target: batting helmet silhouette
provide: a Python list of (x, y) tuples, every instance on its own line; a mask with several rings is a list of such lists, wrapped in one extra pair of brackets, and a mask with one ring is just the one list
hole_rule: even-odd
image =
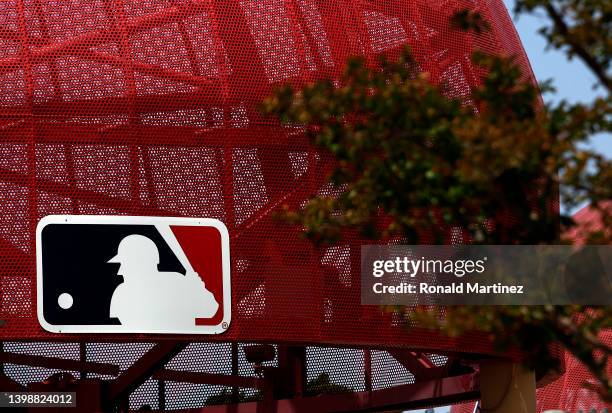
[(122, 239), (118, 247), (117, 254), (107, 262), (110, 263), (120, 263), (128, 261), (144, 260), (147, 262), (154, 262), (158, 265), (160, 260), (157, 245), (150, 239), (141, 235), (133, 234)]

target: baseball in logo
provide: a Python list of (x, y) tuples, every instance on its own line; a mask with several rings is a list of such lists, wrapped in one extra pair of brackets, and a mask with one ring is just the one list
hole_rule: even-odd
[(37, 230), (37, 306), (39, 322), (48, 331), (58, 333), (98, 333), (217, 334), (227, 330), (231, 317), (229, 238), (227, 230), (223, 223), (214, 219), (109, 216), (47, 216), (40, 221)]

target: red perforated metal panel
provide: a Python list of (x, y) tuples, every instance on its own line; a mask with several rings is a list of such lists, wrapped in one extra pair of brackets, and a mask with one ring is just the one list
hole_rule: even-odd
[[(359, 306), (359, 239), (348, 239), (341, 245), (319, 251), (300, 239), (296, 231), (271, 220), (272, 213), (282, 203), (297, 205), (324, 185), (320, 172), (325, 166), (297, 129), (284, 128), (257, 113), (257, 104), (277, 85), (288, 81), (297, 86), (317, 78), (337, 76), (349, 55), (395, 55), (404, 43), (410, 45), (422, 69), (431, 72), (433, 81), (447, 81), (454, 96), (464, 94), (475, 81), (468, 55), (476, 48), (495, 53), (513, 53), (527, 74), (532, 74), (517, 36), (501, 0), (441, 1), (213, 0), (201, 1), (171, 0), (1, 0), (0, 5), (0, 275), (0, 340), (76, 340), (83, 337), (53, 336), (43, 331), (36, 320), (34, 252), (34, 229), (39, 218), (49, 214), (122, 214), (212, 217), (223, 220), (231, 232), (234, 321), (222, 340), (288, 342), (384, 347), (388, 346), (488, 353), (487, 341), (475, 334), (456, 341), (399, 327), (396, 317), (377, 308)], [(308, 351), (309, 377), (327, 370), (336, 375), (339, 369), (325, 367), (343, 351), (353, 355), (356, 363), (341, 383), (355, 390), (364, 388), (362, 365), (357, 360), (361, 350), (333, 350), (312, 346)], [(229, 366), (229, 344), (192, 344), (168, 365), (178, 370), (209, 371), (209, 365), (196, 363), (196, 353), (225, 367)], [(149, 344), (92, 344), (87, 345), (87, 360), (111, 362), (124, 369), (149, 348)], [(411, 382), (411, 375), (384, 351), (372, 353), (374, 389)], [(466, 6), (480, 10), (492, 24), (492, 32), (476, 37), (449, 29), (448, 19), (454, 10)], [(178, 407), (200, 406), (221, 389), (168, 383), (168, 403)], [(5, 350), (77, 359), (78, 344), (5, 344)], [(47, 377), (53, 370), (4, 365), (4, 372), (24, 383)], [(158, 383), (151, 379), (131, 396), (132, 405), (157, 404)], [(146, 336), (103, 337), (99, 340), (159, 340), (165, 338)]]
[[(316, 155), (298, 129), (281, 127), (275, 120), (261, 117), (256, 105), (279, 84), (289, 82), (297, 86), (317, 78), (337, 76), (349, 55), (396, 55), (404, 44), (410, 44), (422, 69), (431, 72), (434, 81), (447, 81), (455, 95), (462, 95), (475, 81), (469, 56), (475, 48), (495, 53), (518, 53), (521, 65), (530, 73), (520, 44), (501, 0), (468, 2), (409, 1), (376, 2), (372, 1), (258, 0), (203, 1), (167, 0), (112, 0), (88, 1), (17, 0), (0, 2), (0, 198), (0, 272), (1, 294), (0, 317), (7, 322), (0, 332), (2, 339), (51, 339), (36, 322), (34, 294), (34, 228), (39, 218), (49, 214), (124, 214), (211, 217), (223, 220), (231, 232), (233, 322), (223, 340), (407, 346), (445, 350), (489, 351), (481, 337), (473, 336), (458, 341), (409, 332), (397, 326), (393, 315), (374, 307), (360, 306), (358, 267), (360, 240), (351, 237), (339, 246), (318, 251), (294, 230), (270, 219), (281, 202), (296, 206), (323, 186), (325, 161)], [(476, 8), (492, 21), (492, 31), (478, 37), (450, 29), (449, 18), (456, 9), (467, 6)]]
[[(549, 409), (561, 409), (571, 412), (576, 412), (581, 411), (590, 412), (593, 408), (597, 411), (603, 411), (604, 408), (612, 409), (612, 403), (604, 403), (593, 390), (587, 388), (588, 384), (596, 384), (595, 380), (584, 366), (579, 362), (568, 354), (565, 355), (565, 374), (554, 382), (538, 390), (538, 412), (542, 412)], [(601, 338), (604, 343), (612, 344), (612, 332), (607, 332), (602, 334)], [(608, 374), (612, 374), (612, 363), (609, 363)]]
[[(563, 410), (571, 413), (578, 412), (604, 411), (605, 408), (612, 409), (612, 404), (603, 402), (599, 396), (587, 386), (597, 383), (586, 367), (565, 351), (564, 356), (564, 374), (553, 382), (538, 389), (537, 394), (537, 409), (539, 413), (548, 410)], [(591, 208), (585, 207), (572, 216), (578, 225), (566, 235), (576, 243), (584, 243), (588, 232), (602, 230), (601, 216)], [(460, 405), (453, 406), (450, 413), (474, 413), (475, 403), (467, 403)], [(608, 330), (601, 333), (600, 338), (606, 345), (612, 345), (612, 332)], [(612, 363), (608, 364), (608, 374), (612, 374)]]
[[(587, 387), (590, 384), (595, 385), (596, 381), (593, 377), (583, 365), (570, 355), (566, 353), (565, 358), (565, 373), (555, 381), (537, 390), (537, 412), (541, 413), (547, 410), (560, 410), (572, 413), (583, 412), (590, 412), (594, 410), (597, 412), (603, 412), (605, 408), (612, 409), (612, 404), (603, 402), (595, 391)], [(467, 403), (465, 404), (452, 406), (451, 413), (474, 413), (475, 403)], [(606, 332), (601, 335), (601, 340), (609, 345), (612, 343), (612, 332)], [(609, 365), (609, 374), (612, 374), (612, 364)]]

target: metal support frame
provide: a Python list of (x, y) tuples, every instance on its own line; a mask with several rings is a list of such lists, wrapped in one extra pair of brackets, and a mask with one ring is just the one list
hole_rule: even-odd
[(278, 346), (278, 368), (274, 370), (274, 374), (273, 391), (275, 399), (292, 398), (299, 398), (303, 396), (306, 382), (306, 351), (305, 347), (291, 346)]
[[(7, 391), (21, 391), (25, 388), (20, 384), (5, 375), (4, 370), (4, 362), (0, 361), (0, 389)], [(0, 341), (0, 354), (2, 354), (4, 347), (4, 343)]]
[(174, 410), (173, 413), (252, 413), (273, 412), (280, 413), (343, 412), (364, 412), (369, 411), (392, 410), (414, 409), (436, 405), (452, 404), (477, 399), (480, 395), (475, 373), (461, 376), (449, 377), (417, 383), (398, 386), (380, 390), (302, 398), (297, 398), (268, 401), (212, 406), (204, 407), (199, 409), (179, 410)]
[[(82, 362), (87, 362), (87, 343), (83, 342), (79, 342), (79, 360)], [(80, 379), (82, 380), (87, 379), (87, 371), (85, 370), (80, 370), (79, 375), (80, 373)]]
[(160, 410), (164, 411), (165, 409), (166, 388), (166, 382), (162, 380), (161, 379), (158, 383), (158, 405)]
[(8, 377), (3, 373), (5, 372), (1, 372), (0, 375), (0, 388), (4, 391), (9, 391), (16, 392), (25, 390), (25, 387), (20, 384), (12, 379)]
[(164, 365), (186, 347), (188, 343), (170, 341), (157, 344), (140, 358), (119, 376), (107, 385), (105, 398), (108, 402), (113, 403), (126, 399), (132, 391), (136, 389), (155, 373), (154, 372)]
[(246, 377), (242, 376), (204, 373), (166, 369), (161, 369), (153, 374), (151, 378), (162, 381), (170, 381), (197, 384), (204, 384), (226, 386), (237, 388), (248, 388), (263, 389), (265, 386), (265, 379), (254, 377)]
[(370, 349), (363, 349), (364, 367), (364, 381), (366, 391), (372, 391), (372, 374), (371, 353)]
[[(478, 372), (447, 377), (452, 371), (453, 358), (444, 366), (437, 367), (424, 354), (405, 350), (395, 350), (389, 351), (400, 363), (415, 375), (416, 383), (376, 390), (372, 390), (371, 349), (363, 349), (365, 391), (343, 394), (326, 394), (315, 397), (304, 397), (306, 381), (306, 347), (278, 345), (278, 367), (265, 367), (263, 377), (244, 377), (238, 375), (238, 344), (232, 354), (232, 375), (183, 371), (163, 368), (167, 363), (187, 346), (186, 342), (169, 341), (158, 343), (121, 373), (117, 365), (87, 361), (82, 351), (80, 360), (70, 360), (57, 358), (5, 352), (0, 352), (0, 364), (7, 363), (35, 366), (75, 371), (117, 376), (104, 384), (101, 395), (102, 401), (101, 411), (129, 412), (129, 395), (149, 378), (159, 381), (159, 413), (165, 409), (165, 382), (176, 382), (227, 386), (233, 389), (232, 404), (204, 407), (200, 409), (175, 410), (176, 413), (274, 413), (329, 412), (337, 412), (411, 409), (435, 405), (449, 404), (473, 400), (480, 396)], [(262, 391), (263, 399), (257, 402), (239, 403), (239, 388), (253, 388)], [(22, 386), (0, 373), (0, 388), (14, 391), (23, 390)]]
[(118, 366), (112, 364), (95, 362), (85, 362), (77, 360), (72, 360), (54, 357), (41, 356), (8, 352), (0, 352), (0, 363), (9, 363), (19, 365), (33, 366), (72, 371), (80, 371), (114, 376), (118, 375), (120, 370)]
[[(232, 376), (239, 376), (239, 361), (238, 354), (239, 350), (238, 343), (232, 341), (231, 348), (231, 372)], [(232, 403), (236, 403), (239, 401), (240, 389), (237, 385), (233, 385), (232, 390)]]
[(436, 366), (427, 356), (420, 352), (409, 351), (407, 350), (396, 349), (394, 350), (388, 350), (389, 354), (393, 357), (404, 367), (414, 375), (416, 382), (444, 377), (448, 372), (448, 367), (452, 359), (449, 358), (449, 360), (445, 366)]

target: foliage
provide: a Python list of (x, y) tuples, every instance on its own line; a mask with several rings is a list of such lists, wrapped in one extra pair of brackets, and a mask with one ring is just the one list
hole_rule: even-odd
[(569, 58), (578, 57), (587, 65), (603, 86), (609, 90), (612, 86), (610, 59), (612, 55), (612, 3), (608, 1), (586, 0), (516, 0), (515, 13), (526, 13), (543, 12), (548, 23), (540, 29), (540, 33), (545, 37), (551, 47), (565, 51)]
[(233, 400), (233, 395), (231, 389), (224, 388), (220, 393), (208, 396), (205, 402), (205, 405), (211, 405), (226, 404), (258, 401), (262, 400), (263, 396), (261, 391), (256, 391), (252, 394), (248, 394), (243, 390), (239, 391), (238, 394), (237, 400)]
[(352, 392), (352, 390), (342, 385), (331, 382), (330, 378), (328, 373), (322, 372), (317, 377), (308, 381), (306, 387), (304, 394), (306, 397), (310, 397), (319, 395), (324, 394), (336, 394), (347, 393)]
[[(448, 243), (450, 228), (461, 228), (465, 243), (494, 244), (544, 244), (561, 242), (561, 235), (574, 224), (570, 216), (559, 213), (558, 198), (571, 208), (587, 202), (601, 213), (604, 229), (591, 237), (591, 241), (610, 244), (612, 223), (608, 201), (612, 199), (612, 163), (584, 145), (593, 134), (610, 131), (611, 110), (609, 62), (612, 38), (609, 33), (612, 4), (606, 2), (518, 0), (517, 13), (544, 10), (551, 24), (541, 30), (551, 45), (583, 60), (596, 76), (606, 95), (584, 104), (543, 104), (538, 95), (554, 91), (547, 83), (539, 88), (526, 80), (512, 57), (490, 56), (476, 51), (472, 60), (480, 69), (481, 83), (464, 96), (452, 96), (445, 84), (435, 85), (426, 73), (421, 72), (408, 51), (395, 62), (380, 61), (380, 67), (370, 67), (360, 58), (351, 59), (340, 82), (320, 81), (297, 90), (284, 86), (264, 102), (263, 111), (279, 116), (283, 124), (302, 124), (314, 144), (335, 161), (329, 177), (335, 191), (333, 196), (313, 196), (301, 210), (285, 209), (285, 218), (305, 228), (305, 235), (317, 243), (338, 242), (346, 228), (357, 228), (363, 236), (412, 244), (423, 242)], [(606, 370), (612, 349), (597, 339), (599, 330), (612, 327), (612, 310), (608, 307), (498, 307), (448, 307), (442, 323), (438, 314), (406, 312), (406, 316), (443, 329), (450, 334), (460, 334), (472, 329), (485, 330), (500, 348), (519, 347), (529, 355), (526, 362), (535, 368), (554, 369), (556, 360), (549, 351), (551, 343), (560, 343), (587, 366), (598, 380), (601, 397), (612, 400), (612, 381)], [(461, 9), (449, 23), (458, 29), (483, 33), (490, 25), (477, 13)]]

